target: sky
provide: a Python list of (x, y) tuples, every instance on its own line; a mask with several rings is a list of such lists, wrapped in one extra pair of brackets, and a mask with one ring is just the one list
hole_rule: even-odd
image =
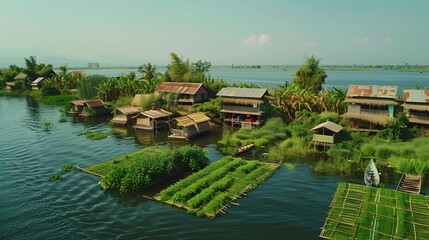
[(400, 65), (404, 63), (415, 64), (429, 64), (429, 13), (429, 0), (400, 1), (394, 0), (361, 0), (357, 1), (311, 0), (294, 1), (278, 0), (156, 0), (152, 1), (146, 0), (1, 0), (0, 7), (0, 58), (4, 60), (32, 55), (39, 57), (59, 57), (63, 59), (77, 59), (122, 64), (143, 64), (149, 62), (157, 64), (167, 64), (170, 60), (170, 53), (174, 52), (193, 63), (201, 59), (216, 64), (279, 64), (283, 65), (302, 64), (308, 56), (313, 55), (321, 59), (321, 64), (389, 64)]

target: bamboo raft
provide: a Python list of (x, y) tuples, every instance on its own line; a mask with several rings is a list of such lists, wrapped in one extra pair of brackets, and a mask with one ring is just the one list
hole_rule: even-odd
[(403, 174), (400, 180), (396, 189), (398, 191), (414, 194), (420, 194), (421, 190), (422, 183), (422, 179), (421, 176), (416, 176), (408, 174)]
[(234, 154), (234, 155), (238, 155), (254, 147), (256, 145), (254, 144), (250, 144), (243, 146), (237, 149), (236, 150)]

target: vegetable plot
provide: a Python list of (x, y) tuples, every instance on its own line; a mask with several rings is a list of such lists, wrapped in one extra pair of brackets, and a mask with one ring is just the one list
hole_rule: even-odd
[(272, 175), (279, 166), (274, 164), (263, 163), (255, 160), (251, 161), (247, 161), (240, 158), (235, 158), (228, 156), (210, 165), (204, 169), (178, 182), (166, 189), (162, 191), (154, 199), (186, 210), (190, 213), (210, 218), (214, 218), (219, 213), (224, 213), (224, 211), (231, 202), (244, 195), (244, 193), (254, 189)]

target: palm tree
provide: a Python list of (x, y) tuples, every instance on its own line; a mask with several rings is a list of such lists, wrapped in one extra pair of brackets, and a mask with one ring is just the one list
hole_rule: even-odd
[(138, 70), (141, 74), (142, 72), (142, 78), (148, 80), (152, 79), (157, 76), (156, 67), (150, 63), (147, 64), (143, 65), (138, 68)]

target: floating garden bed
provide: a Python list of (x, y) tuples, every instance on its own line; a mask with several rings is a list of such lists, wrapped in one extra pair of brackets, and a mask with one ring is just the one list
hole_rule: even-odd
[(429, 239), (429, 197), (415, 194), (409, 194), (387, 189), (369, 187), (361, 185), (344, 183), (340, 183), (337, 188), (335, 193), (324, 225), (321, 232), (320, 237), (324, 239)]
[(141, 150), (130, 153), (125, 154), (107, 161), (87, 167), (84, 169), (86, 170), (93, 173), (104, 176), (115, 168), (122, 167), (128, 167), (132, 165), (135, 161), (135, 160), (140, 158), (140, 156), (145, 155), (153, 155), (160, 154), (166, 148), (157, 146), (151, 146), (153, 147), (148, 147)]
[(124, 155), (96, 165), (81, 170), (101, 177), (100, 184), (105, 190), (109, 190), (120, 191), (121, 193), (130, 192), (138, 192), (148, 188), (156, 183), (180, 173), (190, 171), (197, 171), (205, 167), (210, 163), (207, 157), (207, 153), (204, 149), (194, 146), (185, 146), (177, 149), (159, 148), (150, 148)]
[(238, 204), (233, 201), (255, 188), (272, 175), (279, 165), (259, 162), (255, 160), (251, 161), (247, 161), (240, 158), (235, 158), (228, 156), (212, 164), (200, 171), (180, 181), (160, 192), (154, 199), (186, 210), (190, 213), (211, 218), (215, 218), (218, 213), (224, 213), (224, 211), (229, 204)]

